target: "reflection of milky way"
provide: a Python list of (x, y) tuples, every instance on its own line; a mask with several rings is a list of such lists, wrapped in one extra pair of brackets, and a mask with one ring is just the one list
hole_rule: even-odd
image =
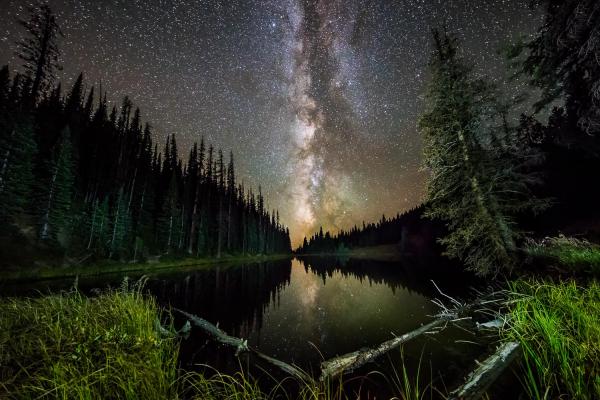
[(294, 153), (291, 161), (293, 168), (291, 184), (289, 189), (295, 213), (295, 227), (299, 235), (314, 231), (318, 223), (328, 229), (341, 227), (345, 222), (345, 210), (352, 208), (353, 196), (353, 184), (350, 173), (352, 166), (350, 162), (360, 162), (354, 147), (359, 143), (352, 95), (358, 83), (352, 73), (358, 68), (356, 56), (350, 43), (357, 9), (342, 1), (303, 1), (290, 8), (289, 16), (291, 33), (289, 50), (290, 75), (289, 100), (295, 116), (293, 131), (295, 143)]

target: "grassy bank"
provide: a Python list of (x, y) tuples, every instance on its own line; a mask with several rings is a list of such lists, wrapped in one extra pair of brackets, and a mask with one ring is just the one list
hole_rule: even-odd
[(226, 255), (219, 258), (184, 258), (134, 263), (122, 263), (114, 261), (108, 261), (92, 264), (75, 265), (53, 266), (34, 266), (27, 268), (13, 268), (3, 270), (0, 274), (0, 281), (27, 281), (58, 278), (65, 278), (79, 276), (90, 276), (126, 272), (145, 272), (190, 266), (209, 266), (218, 263), (229, 264), (238, 263), (248, 263), (279, 260), (291, 257), (291, 255), (283, 254), (276, 254), (272, 255)]
[(571, 398), (584, 399), (600, 398), (600, 285), (594, 279), (583, 287), (572, 281), (549, 282), (537, 280), (526, 281), (522, 280), (511, 284), (512, 307), (509, 316), (509, 327), (504, 332), (505, 338), (519, 341), (523, 350), (522, 366), (524, 371), (522, 378), (523, 384), (530, 398), (537, 399)]
[(546, 238), (540, 241), (530, 241), (526, 249), (526, 253), (531, 257), (540, 261), (545, 267), (550, 266), (557, 268), (569, 274), (581, 274), (592, 275), (596, 277), (600, 277), (600, 246), (591, 243), (587, 241), (570, 237), (561, 236), (556, 237)]
[(0, 360), (1, 370), (0, 397), (19, 399), (42, 398), (88, 399), (97, 398), (131, 398), (164, 399), (173, 398), (177, 377), (176, 368), (178, 344), (174, 339), (161, 337), (156, 333), (155, 320), (160, 317), (160, 312), (154, 301), (141, 295), (139, 291), (123, 289), (102, 294), (95, 298), (87, 298), (76, 292), (33, 299), (0, 299)]

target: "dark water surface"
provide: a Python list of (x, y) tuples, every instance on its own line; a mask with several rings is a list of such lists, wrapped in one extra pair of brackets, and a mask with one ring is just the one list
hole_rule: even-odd
[[(249, 345), (268, 355), (298, 366), (318, 376), (320, 361), (365, 347), (373, 347), (394, 336), (404, 334), (428, 322), (438, 310), (430, 298), (440, 296), (429, 279), (433, 277), (444, 291), (454, 295), (468, 296), (467, 280), (453, 271), (436, 271), (420, 266), (408, 267), (399, 263), (312, 258), (229, 266), (221, 265), (151, 273), (146, 289), (163, 305), (181, 308), (216, 324), (230, 335), (247, 338)], [(441, 390), (458, 382), (466, 370), (473, 368), (475, 358), (480, 359), (485, 349), (482, 338), (455, 327), (449, 327), (440, 334), (423, 336), (384, 356), (376, 363), (369, 364), (345, 378), (351, 380), (350, 390), (358, 390), (361, 384), (363, 396), (368, 392), (384, 398), (399, 394), (394, 382), (388, 384), (385, 379), (398, 380), (395, 375), (401, 376), (403, 364), (414, 381), (420, 365), (420, 375), (424, 382), (432, 382)], [(236, 358), (232, 350), (215, 345), (199, 330), (193, 329), (190, 337), (181, 344), (181, 365), (187, 369), (203, 369), (202, 364), (207, 364), (228, 373), (246, 367), (268, 387), (269, 379), (262, 369), (277, 378), (283, 378), (280, 373), (254, 359)], [(1, 287), (3, 295), (27, 295), (69, 289), (73, 280), (52, 280)], [(79, 279), (79, 286), (82, 291), (119, 285), (124, 276), (107, 276)], [(175, 325), (181, 325), (184, 321), (178, 318)], [(131, 280), (140, 277), (130, 273)]]

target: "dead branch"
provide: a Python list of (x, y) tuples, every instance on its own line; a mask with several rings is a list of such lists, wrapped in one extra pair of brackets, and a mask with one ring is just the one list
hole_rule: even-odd
[(478, 399), (483, 396), (486, 390), (500, 375), (510, 364), (519, 352), (520, 345), (516, 342), (506, 342), (497, 349), (497, 351), (480, 364), (467, 378), (467, 382), (451, 393), (450, 399), (471, 400)]
[(247, 340), (227, 335), (226, 333), (211, 323), (197, 316), (176, 308), (173, 310), (183, 315), (196, 326), (200, 328), (211, 336), (212, 338), (221, 343), (236, 348), (236, 356), (242, 353), (247, 352), (251, 353), (275, 366), (290, 375), (305, 382), (313, 382), (313, 379), (307, 374), (295, 366), (276, 359), (266, 355), (248, 346)]
[(329, 378), (338, 376), (338, 375), (349, 372), (365, 364), (374, 360), (383, 354), (417, 337), (422, 334), (447, 322), (447, 318), (439, 318), (412, 331), (387, 341), (372, 349), (361, 350), (350, 353), (321, 362), (321, 374), (320, 381), (324, 381)]

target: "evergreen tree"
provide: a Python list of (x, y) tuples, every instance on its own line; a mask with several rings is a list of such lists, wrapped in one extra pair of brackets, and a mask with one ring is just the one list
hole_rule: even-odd
[(482, 275), (511, 271), (517, 263), (516, 253), (519, 236), (514, 217), (516, 212), (536, 206), (527, 189), (526, 173), (518, 170), (524, 164), (510, 156), (518, 153), (500, 147), (492, 140), (498, 129), (496, 120), (500, 115), (496, 106), (497, 91), (483, 80), (473, 78), (471, 70), (457, 55), (457, 43), (453, 37), (434, 31), (435, 49), (430, 65), (431, 79), (427, 94), (427, 110), (422, 116), (419, 123), (424, 142), (424, 163), (430, 174), (427, 183), (427, 216), (445, 221), (450, 233), (440, 241), (445, 245), (447, 255), (461, 260), (471, 269)]
[[(9, 109), (10, 87), (10, 75), (8, 65), (4, 65), (0, 70), (0, 115), (3, 116), (5, 112)], [(4, 132), (0, 132), (0, 137), (4, 136)]]
[(30, 98), (34, 104), (50, 88), (55, 77), (55, 71), (61, 68), (59, 62), (60, 52), (57, 44), (58, 38), (62, 33), (54, 15), (48, 4), (44, 3), (36, 7), (29, 7), (30, 17), (28, 21), (21, 20), (20, 23), (25, 29), (28, 36), (18, 42), (19, 50), (18, 55), (23, 61), (26, 74), (32, 81), (30, 92)]
[(42, 210), (39, 235), (40, 240), (58, 239), (62, 229), (69, 226), (70, 212), (74, 186), (71, 139), (70, 129), (67, 127), (63, 129), (60, 140), (57, 144), (52, 158), (49, 163), (50, 179), (44, 186), (39, 188), (42, 194)]
[(34, 136), (32, 123), (29, 118), (13, 123), (2, 117), (0, 129), (10, 131), (10, 133), (0, 141), (0, 229), (8, 228), (7, 224), (15, 222), (14, 217), (29, 211), (29, 202), (34, 184), (33, 167), (33, 158), (37, 152), (37, 148)]
[[(600, 4), (597, 0), (539, 0), (545, 9), (545, 20), (534, 39), (529, 42), (511, 48), (509, 55), (521, 71), (530, 77), (530, 82), (542, 90), (542, 98), (535, 106), (538, 111), (561, 96), (565, 95), (567, 115), (581, 131), (589, 135), (596, 135), (600, 130), (600, 64), (597, 57), (600, 52)], [(577, 130), (571, 130), (573, 135)]]
[(158, 235), (158, 246), (163, 249), (167, 254), (171, 253), (177, 247), (179, 230), (180, 218), (181, 213), (179, 204), (177, 184), (174, 172), (171, 176), (169, 185), (164, 202), (161, 209), (161, 212), (158, 218), (158, 225), (157, 229)]
[(112, 208), (112, 214), (110, 220), (111, 236), (110, 241), (108, 258), (112, 258), (116, 256), (123, 256), (127, 249), (130, 230), (130, 225), (131, 221), (129, 213), (127, 209), (127, 200), (123, 188), (120, 188), (116, 197), (115, 203)]

